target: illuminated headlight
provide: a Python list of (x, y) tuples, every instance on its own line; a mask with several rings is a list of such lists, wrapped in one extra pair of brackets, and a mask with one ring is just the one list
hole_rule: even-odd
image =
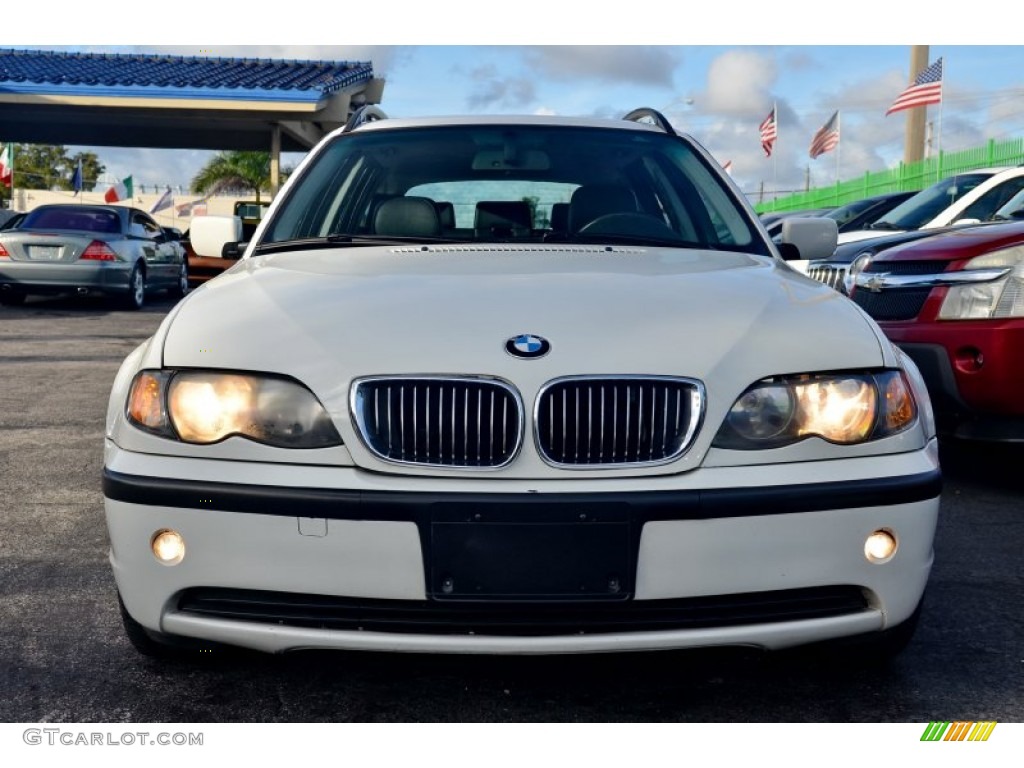
[(735, 449), (777, 448), (814, 436), (839, 444), (854, 444), (889, 436), (907, 429), (915, 420), (917, 409), (909, 386), (902, 372), (893, 370), (870, 374), (806, 375), (774, 378), (756, 383), (739, 397), (730, 410), (713, 443), (715, 447)]
[(141, 371), (134, 379), (128, 396), (127, 415), (130, 423), (167, 438), (198, 444), (216, 443), (231, 436), (240, 436), (278, 447), (295, 448), (318, 448), (342, 444), (341, 439), (323, 406), (309, 390), (292, 380), (279, 377), (204, 371)]
[(871, 251), (864, 251), (856, 256), (852, 262), (843, 278), (843, 287), (847, 295), (851, 295), (855, 284), (855, 279), (858, 274), (866, 269), (871, 262), (874, 253)]
[(1011, 272), (999, 279), (988, 282), (959, 285), (950, 287), (939, 311), (939, 318), (949, 320), (1024, 317), (1024, 247), (1019, 246), (983, 255), (973, 259), (965, 265), (964, 270), (1000, 268), (1010, 268)]

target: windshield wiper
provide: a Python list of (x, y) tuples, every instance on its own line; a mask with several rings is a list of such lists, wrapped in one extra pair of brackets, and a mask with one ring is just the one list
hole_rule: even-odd
[(345, 246), (400, 245), (417, 244), (424, 245), (460, 242), (450, 239), (431, 237), (413, 237), (382, 235), (355, 235), (344, 233), (333, 233), (325, 237), (303, 238), (273, 242), (265, 242), (258, 245), (254, 248), (254, 253), (266, 253)]
[(870, 229), (889, 230), (895, 230), (901, 228), (896, 225), (892, 223), (888, 222), (881, 221), (877, 221), (870, 225)]

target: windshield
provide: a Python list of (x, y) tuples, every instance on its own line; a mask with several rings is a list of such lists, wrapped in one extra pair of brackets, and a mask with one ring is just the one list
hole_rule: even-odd
[(482, 126), (476, 125), (358, 131), (336, 137), (314, 159), (294, 183), (256, 248), (257, 252), (275, 249), (275, 244), (323, 239), (336, 243), (380, 240), (425, 242), (609, 242), (726, 249), (768, 254), (768, 247), (721, 178), (684, 139), (647, 131), (557, 126)]
[(970, 191), (992, 177), (990, 173), (975, 173), (953, 176), (923, 190), (907, 200), (879, 219), (872, 227), (879, 229), (912, 230), (921, 228)]
[(1024, 189), (1019, 191), (997, 210), (992, 217), (994, 219), (1017, 219), (1024, 218)]
[(844, 205), (822, 214), (826, 219), (835, 219), (836, 224), (844, 224), (858, 214), (866, 210), (876, 203), (874, 200), (858, 200), (857, 202)]

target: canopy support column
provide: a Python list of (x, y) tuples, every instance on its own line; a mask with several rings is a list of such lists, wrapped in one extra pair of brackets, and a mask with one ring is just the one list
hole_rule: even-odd
[(280, 166), (281, 144), (281, 128), (279, 124), (275, 123), (271, 129), (270, 168), (270, 190), (272, 199), (275, 197), (280, 187)]

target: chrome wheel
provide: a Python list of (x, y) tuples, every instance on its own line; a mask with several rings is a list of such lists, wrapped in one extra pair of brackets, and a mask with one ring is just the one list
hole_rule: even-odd
[(128, 289), (128, 293), (124, 301), (125, 307), (130, 310), (139, 310), (144, 306), (145, 298), (145, 276), (141, 267), (137, 264), (133, 269), (129, 278)]
[(176, 286), (172, 290), (172, 294), (176, 297), (181, 298), (189, 291), (189, 279), (187, 262), (183, 262), (180, 267), (178, 279)]

